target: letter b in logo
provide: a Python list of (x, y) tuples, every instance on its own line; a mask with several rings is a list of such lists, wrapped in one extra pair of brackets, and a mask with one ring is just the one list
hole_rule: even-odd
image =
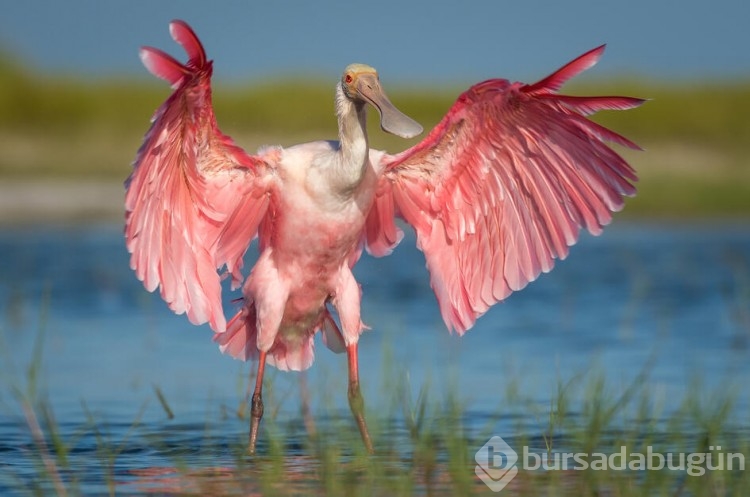
[(475, 468), (475, 474), (494, 492), (498, 492), (504, 488), (517, 474), (518, 470), (515, 465), (518, 458), (517, 454), (500, 436), (493, 436), (479, 450), (475, 455), (475, 460), (478, 464)]

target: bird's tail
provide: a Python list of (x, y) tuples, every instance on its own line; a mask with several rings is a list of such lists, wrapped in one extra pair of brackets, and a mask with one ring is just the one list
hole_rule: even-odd
[[(314, 333), (322, 330), (324, 334), (323, 339), (327, 347), (337, 353), (344, 351), (343, 338), (339, 329), (329, 311), (325, 308), (321, 319), (317, 325), (306, 334), (291, 341), (285, 340), (283, 336), (278, 334), (267, 356), (267, 363), (281, 370), (287, 370), (300, 371), (308, 369), (314, 362)], [(257, 359), (259, 354), (257, 343), (256, 308), (252, 301), (249, 305), (245, 305), (229, 322), (224, 333), (215, 333), (213, 340), (218, 343), (221, 352), (244, 361)]]

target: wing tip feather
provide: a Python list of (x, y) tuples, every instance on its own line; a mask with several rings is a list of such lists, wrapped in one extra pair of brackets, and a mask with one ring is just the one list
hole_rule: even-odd
[(175, 19), (170, 22), (169, 27), (170, 34), (174, 41), (181, 45), (188, 55), (190, 63), (194, 64), (198, 68), (204, 68), (207, 64), (207, 59), (204, 47), (195, 32), (187, 22), (179, 19)]
[(189, 73), (188, 69), (174, 58), (161, 50), (150, 46), (142, 46), (139, 51), (139, 58), (148, 71), (155, 76), (168, 82), (174, 87)]
[(535, 83), (523, 87), (524, 94), (535, 95), (541, 93), (556, 93), (562, 86), (566, 82), (577, 75), (593, 67), (600, 59), (606, 48), (606, 43), (599, 46), (586, 52), (567, 63), (551, 74)]

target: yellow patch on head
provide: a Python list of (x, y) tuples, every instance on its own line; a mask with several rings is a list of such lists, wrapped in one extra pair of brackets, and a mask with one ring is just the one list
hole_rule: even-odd
[(351, 98), (355, 98), (358, 93), (356, 86), (357, 80), (360, 75), (374, 75), (377, 79), (377, 71), (372, 67), (368, 65), (359, 63), (354, 63), (347, 66), (342, 76), (341, 83), (347, 95)]
[(373, 73), (377, 74), (377, 71), (372, 67), (368, 65), (359, 63), (354, 63), (347, 66), (344, 72), (345, 76), (347, 74), (355, 75), (363, 73)]

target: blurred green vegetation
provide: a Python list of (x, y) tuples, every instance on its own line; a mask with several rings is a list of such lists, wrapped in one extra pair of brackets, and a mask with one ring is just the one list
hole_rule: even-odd
[[(643, 107), (626, 112), (601, 112), (594, 119), (641, 144), (647, 152), (620, 151), (630, 160), (640, 175), (639, 195), (628, 203), (627, 215), (648, 216), (746, 216), (750, 214), (750, 85), (748, 81), (668, 82), (637, 79), (601, 80), (581, 78), (587, 83), (573, 83), (564, 89), (570, 94), (624, 94), (651, 99)], [(130, 166), (153, 112), (171, 91), (165, 84), (145, 78), (82, 80), (71, 77), (36, 74), (0, 53), (0, 174), (2, 180), (45, 178), (124, 180), (130, 172)], [(290, 75), (282, 79), (246, 86), (215, 83), (214, 100), (219, 126), (249, 151), (266, 144), (290, 145), (301, 141), (336, 138), (336, 124), (333, 111), (333, 80)], [(396, 88), (389, 90), (392, 101), (429, 129), (442, 117), (463, 88)], [(420, 139), (407, 141), (379, 132), (375, 116), (371, 116), (371, 146), (397, 153)]]

